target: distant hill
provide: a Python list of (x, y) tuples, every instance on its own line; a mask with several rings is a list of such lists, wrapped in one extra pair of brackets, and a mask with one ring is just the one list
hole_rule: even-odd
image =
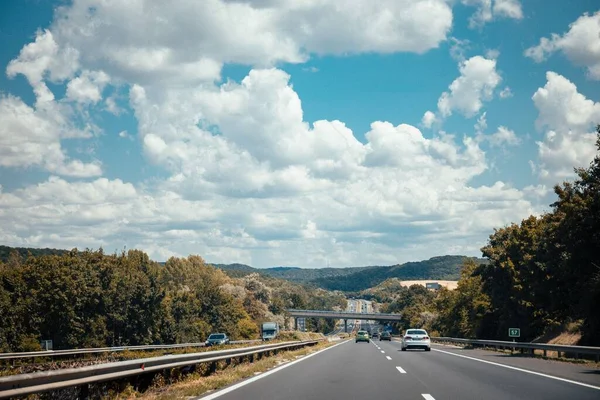
[[(310, 268), (288, 267), (281, 266), (269, 268), (256, 268), (243, 264), (211, 264), (233, 277), (240, 277), (254, 273), (299, 283), (308, 284), (330, 290), (340, 290), (350, 292), (356, 292), (374, 287), (390, 278), (398, 278), (402, 280), (422, 280), (426, 279), (449, 280), (458, 280), (464, 260), (471, 257), (455, 255), (432, 257), (428, 260), (389, 266), (378, 266), (335, 268)], [(0, 246), (0, 260), (7, 261), (11, 250), (17, 250), (22, 257), (26, 258), (29, 253), (36, 256), (65, 253), (69, 250), (43, 248), (16, 248), (5, 246)], [(479, 263), (486, 263), (487, 259), (473, 258)]]
[[(222, 269), (228, 274), (237, 276), (257, 273), (295, 282), (306, 283), (329, 290), (358, 291), (373, 287), (390, 278), (398, 278), (404, 280), (423, 280), (427, 279), (450, 280), (458, 280), (465, 260), (472, 257), (449, 255), (430, 258), (432, 259), (389, 266), (377, 266), (342, 268), (316, 268), (312, 269), (293, 267), (255, 268), (242, 264), (212, 264), (216, 267)], [(479, 263), (486, 263), (487, 259), (473, 258)]]
[(6, 262), (8, 259), (11, 251), (15, 250), (19, 253), (22, 258), (27, 258), (28, 254), (35, 256), (52, 255), (61, 255), (68, 252), (68, 250), (59, 249), (43, 248), (30, 248), (12, 247), (0, 245), (0, 261)]

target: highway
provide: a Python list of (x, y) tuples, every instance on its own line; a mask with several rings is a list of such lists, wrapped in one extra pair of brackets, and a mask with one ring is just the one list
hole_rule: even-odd
[(537, 359), (516, 357), (480, 350), (466, 350), (448, 346), (432, 345), (432, 352), (414, 351), (400, 352), (400, 342), (387, 342), (355, 343), (349, 340), (221, 390), (199, 398), (205, 400), (287, 399), (296, 400), (304, 399), (351, 398), (437, 400), (454, 399), (469, 400), (542, 399), (546, 400), (559, 399), (600, 400), (600, 370), (589, 366)]

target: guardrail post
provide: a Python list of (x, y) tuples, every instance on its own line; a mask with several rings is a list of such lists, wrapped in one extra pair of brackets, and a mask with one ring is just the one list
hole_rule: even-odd
[(543, 349), (543, 356), (546, 357), (547, 357), (547, 350), (545, 349)]

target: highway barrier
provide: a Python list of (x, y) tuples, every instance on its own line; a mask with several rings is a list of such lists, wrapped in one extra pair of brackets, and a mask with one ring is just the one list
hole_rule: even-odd
[(231, 359), (247, 357), (253, 362), (255, 356), (261, 357), (264, 353), (275, 352), (283, 350), (290, 350), (315, 345), (324, 339), (305, 341), (297, 341), (266, 345), (206, 352), (171, 355), (107, 363), (90, 366), (49, 371), (43, 371), (25, 374), (0, 377), (0, 399), (15, 397), (78, 386), (87, 386), (88, 384), (126, 378), (147, 373), (157, 372), (162, 370), (190, 366), (202, 363), (213, 363), (213, 367), (216, 371), (216, 362), (224, 360), (229, 362)]
[(476, 346), (483, 347), (491, 347), (499, 349), (507, 349), (513, 351), (518, 350), (522, 353), (529, 352), (532, 356), (535, 350), (541, 350), (546, 358), (548, 350), (557, 352), (559, 359), (562, 353), (565, 357), (578, 359), (583, 355), (594, 355), (596, 363), (600, 361), (600, 347), (563, 345), (523, 342), (519, 342), (490, 340), (468, 339), (445, 337), (430, 337), (433, 342)]
[[(122, 346), (98, 348), (66, 349), (64, 350), (52, 350), (28, 352), (0, 353), (0, 360), (13, 360), (25, 358), (50, 357), (56, 357), (78, 355), (100, 353), (118, 352), (127, 350), (132, 351), (147, 351), (165, 349), (190, 348), (195, 347), (204, 347), (206, 346), (204, 342), (200, 342), (198, 343), (190, 343), (163, 345), (149, 345), (127, 346)], [(262, 342), (262, 340), (252, 340), (230, 341), (229, 344), (241, 344)]]

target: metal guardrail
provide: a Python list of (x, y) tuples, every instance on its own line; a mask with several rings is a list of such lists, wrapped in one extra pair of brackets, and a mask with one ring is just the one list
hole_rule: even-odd
[(317, 340), (286, 342), (282, 343), (224, 350), (172, 355), (115, 362), (77, 368), (73, 368), (0, 377), (0, 399), (26, 395), (94, 383), (119, 379), (162, 370), (218, 361), (247, 356), (253, 357), (258, 354), (276, 350), (291, 349), (316, 344), (323, 339)]
[(574, 354), (576, 358), (580, 358), (581, 354), (594, 355), (596, 362), (600, 361), (600, 347), (563, 345), (525, 342), (519, 342), (492, 340), (468, 339), (444, 337), (431, 337), (431, 340), (435, 342), (457, 344), (465, 344), (486, 347), (491, 347), (514, 350), (518, 348), (522, 352), (527, 349), (532, 355), (535, 350), (542, 350), (545, 357), (548, 351), (557, 351), (559, 359), (561, 353), (566, 354)]
[[(112, 352), (142, 350), (152, 350), (202, 347), (206, 346), (205, 342), (201, 342), (197, 343), (190, 343), (163, 345), (150, 345), (122, 346), (98, 348), (67, 349), (63, 350), (52, 350), (29, 352), (0, 353), (0, 360), (11, 360), (25, 358), (48, 357), (87, 354)], [(259, 339), (257, 340), (252, 340), (230, 341), (229, 344), (242, 344), (263, 342)]]

